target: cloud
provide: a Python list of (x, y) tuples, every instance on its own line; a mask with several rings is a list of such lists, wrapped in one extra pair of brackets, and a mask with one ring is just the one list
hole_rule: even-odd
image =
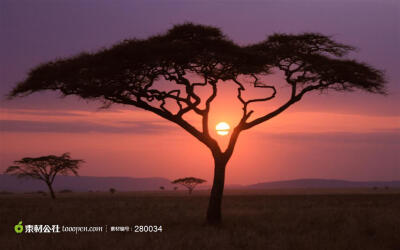
[(24, 115), (30, 115), (42, 117), (50, 116), (51, 117), (57, 116), (78, 117), (83, 117), (87, 115), (81, 111), (74, 111), (64, 110), (66, 111), (58, 110), (49, 110), (35, 109), (31, 110), (27, 109), (0, 109), (0, 112), (4, 114), (10, 114), (23, 116)]
[(346, 143), (371, 143), (375, 144), (379, 143), (390, 144), (400, 144), (400, 129), (392, 129), (394, 130), (389, 130), (369, 132), (364, 132), (360, 133), (356, 132), (335, 132), (313, 133), (273, 133), (269, 134), (263, 133), (263, 137), (270, 139), (295, 141), (304, 142), (319, 141), (317, 142), (325, 141), (323, 142)]
[(173, 127), (166, 124), (144, 121), (131, 122), (122, 126), (108, 125), (89, 122), (48, 122), (38, 121), (16, 120), (0, 120), (0, 131), (5, 132), (17, 132), (40, 133), (88, 133), (92, 132), (105, 133), (125, 133), (144, 134), (165, 133), (178, 128)]
[(14, 114), (25, 115), (45, 116), (76, 116), (80, 117), (85, 116), (85, 114), (74, 112), (67, 111), (63, 111), (55, 110), (56, 111), (48, 110), (20, 110), (16, 109), (18, 110), (12, 110), (10, 111)]

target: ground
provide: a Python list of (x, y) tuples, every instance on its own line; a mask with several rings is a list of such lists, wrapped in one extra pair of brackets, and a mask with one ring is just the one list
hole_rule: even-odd
[[(196, 191), (192, 197), (181, 191), (139, 192), (118, 192), (114, 194), (97, 192), (85, 193), (66, 193), (58, 194), (58, 200), (53, 200), (41, 194), (0, 194), (0, 241), (1, 249), (157, 249), (294, 249), (334, 249), (369, 250), (400, 249), (400, 190), (361, 190), (309, 190), (227, 191), (223, 203), (223, 224), (219, 227), (211, 227), (203, 224), (208, 201), (208, 191)], [(107, 226), (107, 232), (54, 233), (44, 234), (15, 233), (14, 227), (21, 219), (24, 225), (56, 224), (67, 226)], [(162, 232), (110, 232), (111, 226), (133, 226), (136, 225), (155, 225), (162, 226)]]

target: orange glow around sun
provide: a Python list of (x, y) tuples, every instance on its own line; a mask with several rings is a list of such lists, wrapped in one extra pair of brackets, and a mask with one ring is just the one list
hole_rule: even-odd
[(223, 136), (227, 135), (229, 133), (230, 125), (225, 122), (221, 122), (217, 124), (216, 127), (217, 134)]

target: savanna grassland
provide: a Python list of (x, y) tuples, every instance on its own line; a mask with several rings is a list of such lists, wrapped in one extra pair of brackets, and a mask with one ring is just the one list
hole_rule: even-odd
[[(37, 194), (9, 194), (0, 195), (0, 249), (271, 249), (321, 249), (382, 250), (386, 249), (395, 250), (400, 249), (400, 190), (381, 191), (361, 190), (329, 190), (245, 191), (227, 191), (223, 203), (224, 223), (219, 227), (211, 227), (203, 224), (208, 201), (208, 191), (195, 191), (194, 195), (188, 196), (186, 192), (180, 191), (108, 193), (80, 193), (58, 194), (57, 200), (52, 200), (48, 197)], [(35, 234), (15, 234), (13, 227), (21, 220), (25, 224), (55, 224), (67, 226), (107, 226), (109, 232), (95, 232)], [(161, 225), (164, 231), (155, 233), (110, 232), (110, 226), (132, 226), (135, 225)]]

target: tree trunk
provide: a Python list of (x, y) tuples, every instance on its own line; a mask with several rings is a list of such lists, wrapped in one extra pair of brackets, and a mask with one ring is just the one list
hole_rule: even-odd
[(207, 222), (210, 224), (220, 224), (222, 218), (221, 215), (221, 206), (223, 194), (225, 177), (225, 171), (227, 160), (222, 157), (218, 157), (214, 156), (214, 161), (215, 165), (214, 172), (214, 178), (210, 196), (209, 205), (207, 212)]
[(55, 194), (52, 187), (52, 184), (48, 183), (47, 183), (50, 193), (52, 199), (56, 199)]

